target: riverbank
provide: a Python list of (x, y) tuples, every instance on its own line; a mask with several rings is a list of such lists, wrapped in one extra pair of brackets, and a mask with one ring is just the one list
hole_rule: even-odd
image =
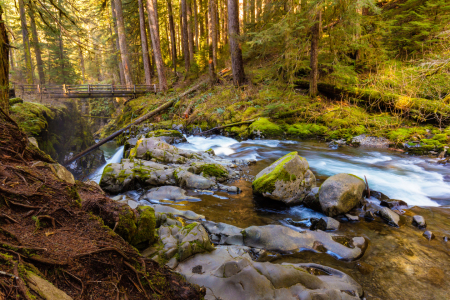
[[(136, 241), (144, 242), (153, 241), (154, 215), (151, 210), (135, 211), (108, 198), (95, 183), (87, 183), (75, 182), (72, 174), (41, 151), (29, 141), (27, 136), (8, 115), (0, 111), (0, 208), (0, 259), (2, 263), (2, 273), (0, 279), (0, 296), (9, 299), (11, 295), (18, 299), (37, 300), (63, 299), (140, 299), (150, 297), (168, 299), (200, 299), (204, 291), (186, 283), (183, 279), (152, 261), (142, 258), (138, 251), (126, 241), (132, 236), (128, 228), (135, 228)], [(135, 217), (130, 220), (123, 226), (124, 215)], [(90, 202), (102, 207), (101, 212), (94, 210)], [(115, 222), (119, 223), (116, 229)], [(109, 211), (111, 215), (105, 215)]]
[[(252, 228), (266, 232), (267, 225), (292, 229), (288, 236), (294, 236), (299, 233), (307, 234), (317, 232), (308, 230), (312, 219), (323, 218), (323, 214), (301, 206), (288, 207), (277, 201), (268, 200), (253, 194), (251, 182), (257, 173), (288, 152), (297, 151), (307, 159), (318, 180), (318, 186), (331, 175), (342, 172), (354, 173), (364, 169), (361, 178), (366, 174), (372, 190), (379, 190), (392, 198), (405, 200), (409, 204), (426, 205), (423, 197), (413, 198), (422, 194), (427, 189), (431, 193), (445, 186), (445, 180), (435, 187), (420, 184), (430, 183), (430, 176), (435, 178), (444, 177), (445, 167), (424, 159), (419, 160), (401, 153), (380, 149), (365, 150), (358, 152), (359, 148), (345, 147), (334, 149), (323, 143), (310, 143), (302, 141), (250, 140), (241, 142), (225, 137), (188, 137), (188, 143), (174, 144), (178, 149), (204, 151), (211, 148), (220, 158), (235, 161), (257, 161), (249, 165), (236, 166), (241, 178), (228, 180), (225, 184), (239, 188), (240, 194), (229, 193), (212, 189), (187, 189), (186, 196), (176, 199), (159, 194), (152, 197), (148, 195), (148, 188), (143, 187), (120, 194), (113, 199), (132, 206), (143, 205), (153, 206), (158, 213), (167, 215), (167, 226), (162, 222), (159, 226), (160, 243), (141, 252), (186, 275), (191, 280), (211, 288), (213, 295), (227, 295), (208, 284), (212, 282), (221, 287), (220, 281), (210, 281), (207, 276), (215, 270), (210, 267), (211, 262), (218, 267), (228, 259), (221, 254), (224, 249), (233, 255), (233, 262), (239, 262), (237, 273), (229, 278), (235, 278), (245, 270), (240, 265), (243, 260), (266, 262), (276, 265), (284, 263), (307, 264), (312, 274), (319, 275), (330, 267), (351, 276), (362, 288), (366, 299), (409, 299), (413, 298), (444, 299), (449, 291), (444, 279), (450, 270), (448, 260), (450, 224), (447, 219), (450, 215), (449, 207), (422, 207), (412, 206), (399, 210), (399, 227), (391, 226), (382, 218), (375, 216), (373, 220), (367, 220), (365, 208), (356, 208), (348, 213), (353, 217), (351, 222), (346, 216), (338, 218), (340, 224), (339, 229), (325, 232), (351, 249), (357, 249), (352, 239), (362, 237), (367, 242), (362, 256), (355, 259), (343, 259), (342, 254), (336, 255), (337, 246), (326, 245), (326, 252), (316, 245), (314, 249), (292, 249), (288, 252), (272, 247), (276, 244), (280, 247), (289, 247), (289, 240), (278, 235), (270, 235), (263, 247), (245, 239), (241, 245), (238, 236)], [(167, 241), (177, 242), (176, 233), (167, 234), (165, 226), (182, 229), (194, 221), (203, 226), (217, 250), (195, 253), (185, 261), (171, 260), (171, 256), (161, 259), (162, 253), (171, 248)], [(425, 230), (412, 225), (413, 215), (422, 215), (428, 224)], [(435, 238), (428, 240), (422, 235), (427, 230), (433, 232)], [(410, 194), (398, 195), (393, 192), (402, 189)], [(244, 289), (244, 293), (247, 289), (247, 280), (241, 279)], [(246, 257), (244, 253), (257, 253), (256, 257)], [(202, 275), (193, 271), (193, 266), (206, 274)], [(412, 178), (409, 186), (402, 176)], [(375, 205), (380, 205), (380, 200), (369, 199)], [(390, 189), (383, 188), (383, 183), (389, 183)], [(429, 204), (439, 205), (428, 197)], [(256, 281), (261, 280), (246, 274)], [(418, 181), (418, 176), (426, 176)]]

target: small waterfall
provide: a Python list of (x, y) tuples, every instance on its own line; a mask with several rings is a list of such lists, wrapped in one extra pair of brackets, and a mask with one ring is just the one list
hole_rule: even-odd
[(104, 169), (108, 164), (113, 163), (118, 163), (122, 160), (124, 151), (124, 146), (120, 146), (116, 151), (113, 156), (106, 160), (106, 163), (100, 167), (88, 177), (88, 179), (97, 182), (95, 183), (99, 183)]

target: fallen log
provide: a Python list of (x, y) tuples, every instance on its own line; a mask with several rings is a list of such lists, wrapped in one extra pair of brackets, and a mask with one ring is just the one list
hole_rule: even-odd
[(223, 129), (229, 127), (237, 126), (241, 125), (250, 124), (254, 122), (256, 120), (252, 119), (254, 120), (250, 120), (234, 123), (225, 125), (216, 127), (206, 131), (194, 134), (195, 135), (200, 135), (207, 134), (213, 132), (217, 130)]
[(102, 145), (111, 140), (115, 138), (133, 126), (137, 125), (148, 119), (153, 116), (169, 108), (174, 104), (181, 98), (193, 92), (203, 85), (207, 81), (203, 81), (181, 94), (171, 99), (164, 104), (154, 110), (153, 110), (141, 117), (136, 120), (125, 127), (115, 132), (109, 136), (95, 144), (68, 160), (63, 163), (64, 167), (68, 165), (87, 154)]
[[(364, 89), (348, 86), (340, 86), (327, 83), (318, 83), (318, 89), (320, 93), (335, 98), (349, 97), (356, 99), (370, 108), (380, 111), (389, 111), (393, 113), (397, 113), (415, 120), (419, 122), (433, 122), (441, 125), (449, 123), (450, 115), (450, 106), (439, 100), (431, 100), (420, 98), (416, 98), (390, 93), (383, 93), (376, 90)], [(304, 89), (309, 89), (309, 81), (305, 80), (297, 80), (294, 84), (298, 87)]]

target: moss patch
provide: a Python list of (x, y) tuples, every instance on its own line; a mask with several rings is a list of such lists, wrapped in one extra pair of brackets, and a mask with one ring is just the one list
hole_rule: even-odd
[(269, 173), (261, 176), (252, 182), (252, 186), (254, 191), (261, 194), (266, 193), (272, 193), (275, 189), (275, 183), (280, 180), (287, 181), (292, 181), (297, 180), (295, 176), (287, 172), (284, 167), (286, 163), (287, 163), (297, 156), (299, 154), (296, 152), (292, 152), (279, 159), (273, 163), (278, 165)]
[(228, 171), (222, 166), (217, 164), (200, 164), (202, 165), (198, 166), (197, 173), (202, 173), (207, 176), (211, 177), (222, 178), (227, 176), (228, 175)]
[(273, 123), (266, 118), (259, 118), (257, 121), (253, 122), (250, 126), (250, 130), (253, 131), (260, 131), (263, 136), (268, 137), (272, 137), (279, 136), (283, 134), (283, 129), (282, 131), (281, 127), (274, 123)]

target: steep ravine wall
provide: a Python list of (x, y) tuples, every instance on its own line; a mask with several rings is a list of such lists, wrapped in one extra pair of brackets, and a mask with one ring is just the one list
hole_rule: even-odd
[[(40, 149), (49, 154), (52, 158), (61, 163), (72, 155), (74, 155), (95, 143), (89, 123), (83, 118), (74, 101), (66, 101), (57, 106), (53, 106), (30, 102), (16, 103), (10, 106), (10, 111), (11, 115), (21, 128), (26, 132), (28, 136), (36, 138)], [(76, 177), (80, 178), (89, 173), (94, 169), (105, 161), (102, 150), (96, 150), (67, 167)]]

